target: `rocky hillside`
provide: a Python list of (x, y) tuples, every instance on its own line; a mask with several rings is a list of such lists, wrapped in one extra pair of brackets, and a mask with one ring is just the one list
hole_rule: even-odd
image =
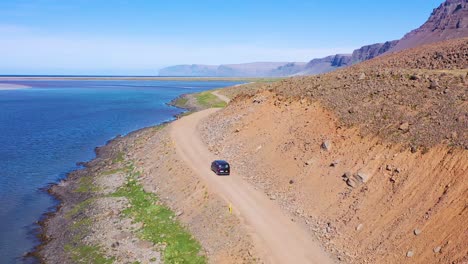
[(217, 65), (202, 65), (198, 64), (188, 65), (178, 65), (164, 68), (159, 71), (159, 76), (189, 76), (193, 77), (197, 76), (208, 77), (261, 77), (284, 76), (288, 76), (293, 74), (302, 70), (305, 63), (301, 62), (256, 62), (254, 63), (235, 64)]
[(431, 44), (376, 58), (356, 65), (323, 75), (291, 78), (269, 85), (253, 85), (241, 91), (234, 88), (226, 90), (233, 96), (240, 92), (254, 94), (259, 90), (271, 90), (286, 97), (299, 98), (307, 98), (320, 101), (326, 107), (333, 110), (343, 123), (349, 126), (359, 126), (363, 134), (375, 134), (384, 135), (387, 140), (405, 144), (415, 149), (428, 147), (443, 143), (448, 145), (468, 148), (468, 137), (466, 127), (468, 127), (467, 97), (468, 93), (468, 38), (464, 38)]
[(433, 11), (426, 23), (417, 29), (414, 30), (405, 35), (389, 52), (394, 52), (424, 44), (451, 39), (458, 38), (468, 37), (468, 0), (447, 0)]
[(430, 44), (383, 56), (330, 73), (314, 76), (289, 78), (272, 84), (254, 84), (222, 90), (228, 95), (235, 97), (227, 107), (205, 121), (201, 129), (206, 142), (214, 153), (227, 159), (245, 179), (290, 213), (291, 219), (308, 227), (311, 235), (320, 240), (328, 252), (344, 263), (468, 263), (468, 209), (468, 102), (468, 38)]

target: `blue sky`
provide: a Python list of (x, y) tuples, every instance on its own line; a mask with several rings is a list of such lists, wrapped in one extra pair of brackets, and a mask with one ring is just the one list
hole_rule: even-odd
[(221, 64), (260, 61), (308, 61), (315, 58), (337, 53), (348, 53), (363, 45), (401, 38), (404, 34), (425, 22), (434, 8), (441, 4), (443, 0), (404, 0), (382, 1), (371, 0), (343, 1), (294, 0), (284, 1), (245, 0), (229, 1), (213, 0), (201, 1), (116, 0), (112, 1), (98, 0), (0, 0), (0, 74), (113, 74), (154, 75), (160, 67), (178, 64)]

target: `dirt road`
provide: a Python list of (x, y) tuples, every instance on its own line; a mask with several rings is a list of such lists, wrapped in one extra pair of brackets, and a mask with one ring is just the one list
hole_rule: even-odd
[(171, 135), (175, 143), (178, 155), (185, 161), (210, 188), (224, 198), (232, 206), (234, 213), (238, 215), (251, 231), (253, 239), (259, 253), (267, 263), (333, 263), (316, 242), (311, 239), (305, 230), (282, 212), (278, 205), (268, 199), (265, 194), (254, 189), (251, 185), (244, 181), (242, 175), (236, 174), (236, 168), (232, 168), (231, 176), (216, 176), (210, 169), (211, 162), (218, 158), (211, 153), (203, 142), (196, 127), (202, 119), (217, 111), (217, 109), (207, 109), (182, 118), (171, 124)]
[(219, 93), (219, 91), (213, 91), (212, 94), (216, 96), (220, 99), (226, 102), (227, 103), (231, 102), (230, 101), (230, 98), (229, 98), (226, 96)]

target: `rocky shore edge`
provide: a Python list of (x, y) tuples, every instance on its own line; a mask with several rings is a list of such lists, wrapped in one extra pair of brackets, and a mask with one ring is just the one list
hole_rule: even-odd
[[(131, 138), (139, 137), (140, 134), (144, 134), (148, 130), (155, 128), (153, 127), (147, 127), (132, 132), (125, 136), (118, 135), (114, 138), (108, 141), (103, 146), (95, 147), (95, 158), (86, 162), (79, 162), (76, 164), (84, 167), (67, 173), (66, 177), (59, 182), (51, 184), (44, 188), (46, 192), (58, 201), (58, 205), (48, 212), (44, 213), (40, 220), (37, 222), (38, 228), (36, 235), (39, 240), (40, 244), (31, 251), (24, 255), (25, 258), (35, 258), (41, 263), (46, 263), (44, 255), (62, 255), (52, 248), (46, 246), (51, 242), (50, 233), (55, 234), (66, 233), (66, 226), (74, 220), (72, 219), (66, 219), (63, 215), (63, 209), (69, 209), (92, 197), (92, 193), (88, 192), (82, 192), (78, 195), (69, 195), (75, 193), (75, 190), (79, 188), (80, 180), (94, 171), (98, 171), (103, 169), (105, 161), (111, 159), (115, 159), (119, 149)], [(58, 218), (64, 218), (58, 227), (51, 224)], [(65, 234), (60, 240), (67, 240)], [(163, 125), (165, 123), (155, 126), (155, 127)]]

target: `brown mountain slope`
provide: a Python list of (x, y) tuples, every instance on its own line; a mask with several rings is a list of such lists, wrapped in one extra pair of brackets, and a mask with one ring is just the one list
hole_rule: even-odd
[(426, 23), (425, 23), (420, 27), (408, 33), (400, 40), (396, 46), (392, 48), (389, 52), (393, 52), (421, 45), (450, 39), (468, 37), (468, 0), (447, 0), (434, 10)]
[(460, 38), (442, 42), (434, 43), (430, 45), (425, 45), (408, 50), (403, 51), (397, 54), (388, 56), (384, 56), (362, 63), (359, 67), (369, 68), (376, 67), (385, 68), (421, 69), (438, 70), (461, 69), (468, 69), (468, 38)]
[(201, 128), (204, 139), (214, 153), (230, 161), (231, 168), (289, 212), (292, 220), (308, 227), (311, 235), (319, 239), (326, 250), (344, 263), (468, 263), (468, 140), (467, 132), (468, 103), (467, 62), (468, 38), (429, 45), (389, 55), (334, 72), (317, 76), (292, 78), (271, 84), (228, 89), (226, 94), (248, 93), (236, 97), (228, 107), (206, 120)]
[[(318, 104), (307, 101), (291, 101), (270, 92), (263, 92), (252, 98), (237, 98), (226, 108), (207, 119), (202, 127), (202, 136), (215, 154), (230, 161), (231, 168), (287, 211), (294, 222), (307, 226), (310, 236), (318, 238), (329, 254), (346, 263), (466, 263), (468, 259), (468, 211), (466, 207), (468, 200), (468, 150), (447, 148), (440, 146), (413, 153), (402, 145), (389, 143), (384, 136), (364, 135), (354, 128), (347, 128), (341, 125), (336, 115)], [(320, 147), (325, 141), (328, 147)]]
[[(388, 140), (412, 146), (413, 148), (434, 146), (441, 143), (461, 146), (468, 149), (468, 105), (467, 101), (468, 97), (468, 38), (447, 41), (423, 46), (384, 56), (330, 73), (316, 76), (290, 78), (270, 85), (253, 85), (241, 91), (235, 88), (226, 90), (233, 96), (239, 92), (254, 94), (259, 90), (270, 90), (285, 97), (305, 98), (320, 102), (324, 106), (334, 111), (341, 121), (348, 126), (359, 126), (364, 134), (382, 134)], [(408, 122), (409, 129), (401, 130), (399, 126)]]

